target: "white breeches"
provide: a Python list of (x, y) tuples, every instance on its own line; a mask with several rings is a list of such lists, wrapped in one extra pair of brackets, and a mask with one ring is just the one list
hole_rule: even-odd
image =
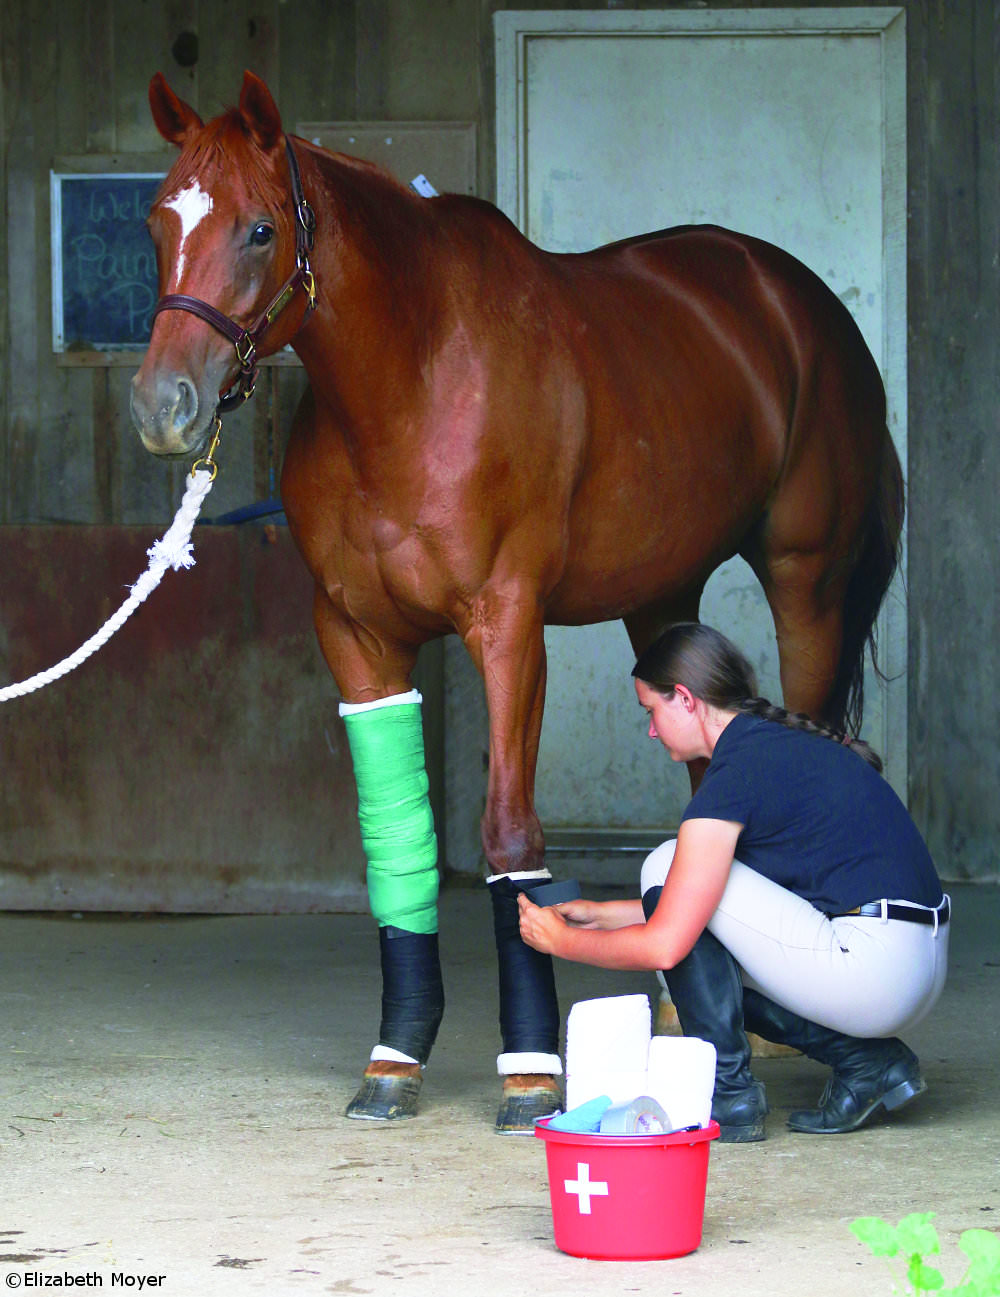
[[(736, 860), (719, 905), (706, 926), (737, 960), (745, 984), (809, 1020), (850, 1035), (862, 1037), (890, 1037), (915, 1024), (929, 1012), (943, 989), (947, 971), (949, 923), (926, 924), (878, 917), (842, 916), (829, 918), (806, 901)], [(642, 892), (665, 881), (677, 843), (672, 840), (655, 849), (645, 860), (641, 876)]]

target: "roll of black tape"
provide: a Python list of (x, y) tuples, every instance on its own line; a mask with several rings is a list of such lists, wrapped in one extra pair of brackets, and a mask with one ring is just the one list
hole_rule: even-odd
[(575, 880), (563, 880), (539, 885), (523, 889), (532, 901), (539, 906), (546, 907), (581, 898), (581, 891), (579, 883)]

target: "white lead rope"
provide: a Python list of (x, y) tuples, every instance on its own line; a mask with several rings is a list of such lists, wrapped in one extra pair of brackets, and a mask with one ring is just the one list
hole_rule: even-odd
[(62, 677), (77, 667), (108, 641), (157, 586), (167, 569), (191, 568), (195, 562), (190, 538), (195, 522), (215, 478), (215, 466), (209, 457), (207, 469), (196, 466), (189, 476), (184, 496), (173, 522), (162, 538), (154, 542), (147, 552), (150, 561), (147, 569), (132, 587), (129, 597), (101, 629), (70, 656), (54, 666), (22, 682), (0, 688), (0, 702), (28, 694)]

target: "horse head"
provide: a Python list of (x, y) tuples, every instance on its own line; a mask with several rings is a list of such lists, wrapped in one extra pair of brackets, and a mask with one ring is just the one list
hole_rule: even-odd
[(294, 153), (284, 138), (280, 115), (266, 84), (246, 71), (238, 105), (207, 124), (173, 92), (160, 73), (151, 80), (149, 96), (153, 119), (162, 137), (182, 150), (151, 208), (148, 224), (157, 252), (160, 292), (149, 349), (132, 384), (132, 419), (148, 451), (168, 457), (195, 455), (206, 442), (222, 394), (240, 378), (243, 398), (251, 392), (257, 357), (278, 351), (295, 335), (312, 303), (313, 285), (306, 252), (311, 244), (311, 212), (301, 195)]

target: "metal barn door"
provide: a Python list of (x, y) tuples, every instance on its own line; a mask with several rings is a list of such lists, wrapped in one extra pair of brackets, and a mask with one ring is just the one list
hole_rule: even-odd
[[(553, 251), (575, 251), (643, 231), (684, 223), (717, 223), (763, 237), (790, 250), (824, 278), (854, 313), (887, 382), (892, 431), (905, 464), (904, 46), (902, 9), (682, 12), (498, 13), (496, 21), (498, 203), (533, 241)], [(647, 739), (628, 673), (633, 657), (622, 625), (616, 623), (589, 628), (548, 629), (549, 679), (536, 796), (550, 852), (585, 853), (571, 863), (576, 873), (596, 881), (630, 878), (635, 868), (621, 857), (665, 837), (688, 797), (687, 775)], [(906, 792), (905, 609), (898, 585), (881, 616), (881, 657), (891, 682), (867, 681), (866, 733), (886, 758), (891, 781)], [(711, 578), (701, 615), (740, 642), (759, 668), (763, 691), (779, 697), (773, 629), (763, 596), (749, 569), (737, 558)], [(469, 799), (451, 790), (449, 854), (453, 868), (470, 864), (475, 817)], [(469, 768), (475, 728), (454, 714), (447, 765)]]

